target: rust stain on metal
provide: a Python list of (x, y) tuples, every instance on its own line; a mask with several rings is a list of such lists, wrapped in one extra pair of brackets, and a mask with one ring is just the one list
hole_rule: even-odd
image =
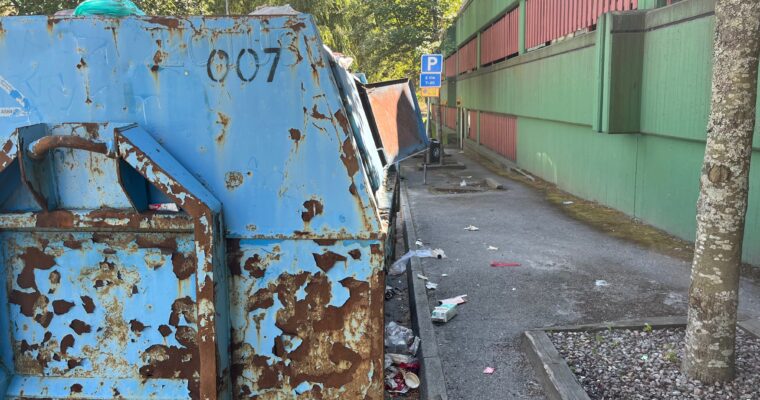
[(334, 239), (314, 239), (314, 242), (321, 246), (332, 246), (336, 244), (338, 240)]
[(0, 170), (2, 170), (8, 166), (13, 160), (16, 156), (10, 154), (14, 146), (14, 142), (12, 140), (8, 140), (3, 146), (0, 150)]
[(79, 335), (81, 335), (85, 333), (90, 333), (92, 329), (90, 325), (87, 324), (83, 321), (76, 319), (71, 322), (70, 327), (73, 331)]
[(64, 241), (63, 244), (66, 247), (73, 250), (78, 250), (82, 248), (82, 244), (81, 241), (76, 240), (72, 237), (70, 237), (70, 239)]
[(323, 204), (319, 201), (315, 199), (312, 199), (304, 202), (303, 207), (307, 210), (301, 213), (301, 217), (304, 222), (310, 222), (315, 216), (323, 214), (324, 210)]
[(186, 296), (182, 298), (176, 299), (173, 303), (171, 308), (172, 310), (168, 321), (169, 325), (176, 327), (179, 326), (180, 316), (184, 317), (189, 323), (196, 323), (196, 306), (194, 302), (191, 298)]
[(180, 28), (180, 20), (176, 18), (159, 16), (153, 16), (148, 18), (148, 22), (155, 24), (164, 26), (170, 30), (175, 30)]
[(162, 325), (164, 324), (160, 325), (158, 329), (160, 333), (163, 337), (167, 337), (172, 333), (172, 329), (167, 325)]
[(348, 252), (348, 254), (355, 260), (360, 260), (362, 255), (361, 250), (357, 249), (355, 249)]
[(297, 129), (293, 128), (289, 130), (290, 136), (291, 139), (298, 144), (302, 137), (301, 131)]
[(56, 265), (55, 258), (36, 248), (28, 247), (19, 257), (23, 261), (24, 266), (17, 278), (17, 283), (21, 289), (32, 289), (39, 290), (35, 281), (34, 269), (44, 270), (48, 270)]
[(188, 380), (188, 387), (190, 394), (190, 398), (196, 399), (200, 397), (200, 383), (198, 367), (199, 351), (197, 345), (190, 348), (161, 345), (152, 345), (141, 356), (145, 364), (138, 369), (141, 376), (147, 379), (153, 378), (174, 379), (184, 379)]
[(54, 313), (57, 315), (62, 315), (68, 313), (75, 305), (75, 303), (64, 300), (56, 300), (52, 302)]
[[(377, 380), (370, 377), (382, 369), (382, 335), (370, 335), (369, 340), (366, 336), (369, 327), (382, 327), (382, 298), (381, 274), (374, 274), (369, 282), (348, 278), (341, 280), (340, 284), (350, 292), (348, 300), (340, 307), (331, 306), (331, 283), (325, 274), (300, 273), (296, 275), (284, 274), (264, 288), (259, 290), (252, 305), (266, 307), (275, 296), (283, 305), (276, 315), (276, 326), (284, 333), (275, 339), (274, 355), (280, 359), (256, 355), (250, 345), (244, 342), (233, 341), (233, 362), (232, 372), (236, 393), (244, 395), (284, 386), (294, 388), (305, 382), (312, 385), (311, 398), (366, 398), (367, 388), (368, 380)], [(306, 297), (300, 301), (292, 294), (305, 285)], [(292, 336), (302, 341), (298, 347), (286, 346)], [(251, 371), (255, 379), (247, 379), (240, 374), (244, 370)], [(381, 392), (381, 387), (373, 387), (368, 393)], [(355, 342), (347, 338), (353, 336), (358, 337)]]
[(153, 57), (153, 64), (150, 68), (152, 73), (154, 73), (154, 76), (159, 71), (160, 67), (164, 60), (168, 55), (169, 54), (165, 52), (160, 49), (155, 52), (155, 53)]
[(350, 138), (346, 138), (342, 146), (342, 150), (341, 159), (347, 170), (349, 177), (353, 177), (359, 169), (359, 163), (355, 153), (353, 144)]
[(348, 259), (345, 256), (329, 251), (327, 253), (321, 254), (314, 253), (313, 256), (316, 264), (319, 268), (325, 272), (329, 272), (333, 268), (337, 262), (344, 262)]
[(172, 256), (173, 271), (176, 277), (181, 281), (189, 278), (196, 273), (197, 260), (194, 254), (190, 254), (186, 255), (182, 253), (174, 253)]
[(108, 154), (108, 149), (106, 144), (101, 142), (97, 142), (77, 136), (47, 136), (38, 140), (33, 143), (28, 154), (30, 158), (37, 160), (41, 160), (47, 155), (50, 150), (58, 148), (70, 148), (84, 150), (95, 153), (104, 154)]
[(338, 110), (334, 115), (336, 120), (343, 129), (344, 133), (350, 133), (349, 124), (349, 122), (345, 114), (342, 110)]
[(129, 324), (130, 326), (130, 330), (135, 333), (140, 333), (146, 329), (146, 326), (141, 322), (135, 319), (131, 320), (130, 320)]
[(253, 278), (262, 278), (268, 265), (280, 260), (280, 246), (274, 246), (275, 253), (270, 254), (266, 254), (263, 259), (260, 254), (254, 254), (250, 257), (243, 259), (245, 255), (240, 249), (240, 240), (236, 239), (227, 240), (227, 249), (228, 269), (232, 276), (240, 276), (244, 270), (250, 274)]
[(177, 250), (177, 243), (176, 238), (170, 236), (158, 238), (154, 237), (150, 237), (146, 235), (141, 235), (136, 238), (136, 243), (139, 248), (153, 248), (165, 250), (173, 252)]
[(325, 115), (318, 111), (317, 106), (316, 104), (315, 104), (312, 109), (311, 114), (312, 117), (316, 119), (321, 119), (326, 120), (329, 118)]
[(382, 248), (381, 245), (377, 244), (374, 244), (370, 245), (371, 254), (381, 256), (385, 255)]
[(79, 296), (82, 301), (82, 303), (83, 307), (88, 314), (92, 314), (95, 310), (95, 306), (92, 298), (88, 296)]
[[(34, 317), (35, 308), (38, 306), (38, 300), (42, 298), (39, 292), (33, 292), (31, 293), (23, 292), (13, 289), (9, 295), (9, 302), (12, 304), (18, 305), (22, 314), (27, 317)], [(47, 305), (47, 299), (45, 298), (41, 305)]]
[(60, 342), (60, 352), (65, 355), (67, 353), (68, 349), (72, 347), (75, 343), (75, 339), (73, 335), (69, 334), (68, 334), (62, 338)]
[(244, 177), (242, 173), (236, 171), (232, 171), (225, 174), (225, 185), (228, 190), (234, 190), (241, 186), (244, 181)]
[(222, 129), (219, 135), (215, 139), (218, 144), (223, 144), (225, 140), (228, 130), (230, 124), (230, 120), (229, 116), (221, 112), (217, 113), (218, 118), (216, 122), (217, 124), (221, 125)]

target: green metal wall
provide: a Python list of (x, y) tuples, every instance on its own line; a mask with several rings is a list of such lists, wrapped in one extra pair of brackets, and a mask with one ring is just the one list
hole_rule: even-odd
[[(463, 108), (509, 114), (518, 116), (518, 164), (523, 168), (573, 194), (608, 205), (687, 240), (694, 240), (696, 226), (695, 214), (710, 102), (710, 91), (714, 2), (710, 0), (687, 0), (673, 6), (624, 16), (609, 16), (595, 33), (585, 34), (458, 77), (455, 81), (456, 89), (447, 91), (449, 104), (459, 101)], [(760, 126), (756, 131), (751, 189), (744, 252), (746, 262), (760, 264)], [(469, 37), (515, 1), (473, 0), (457, 21), (457, 40)], [(600, 132), (634, 132), (616, 134)]]

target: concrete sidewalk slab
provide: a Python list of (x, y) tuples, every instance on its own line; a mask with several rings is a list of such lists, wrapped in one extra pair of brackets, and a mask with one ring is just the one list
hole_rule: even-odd
[[(439, 285), (438, 290), (428, 291), (429, 309), (440, 299), (467, 294), (469, 302), (458, 307), (458, 315), (447, 324), (434, 326), (448, 397), (454, 399), (539, 399), (546, 398), (521, 348), (521, 335), (525, 331), (551, 326), (568, 325), (685, 314), (690, 267), (688, 262), (647, 250), (628, 241), (614, 238), (571, 218), (546, 200), (543, 194), (531, 188), (496, 175), (461, 154), (451, 156), (468, 167), (466, 171), (428, 171), (428, 185), (423, 185), (422, 174), (413, 163), (405, 164), (403, 172), (408, 190), (409, 205), (414, 218), (417, 237), (431, 247), (444, 249), (449, 258), (442, 260), (423, 259), (419, 261), (423, 273)], [(475, 179), (493, 179), (507, 190), (452, 194), (436, 192), (429, 188), (452, 181), (452, 174), (467, 175)], [(760, 309), (760, 288), (743, 280), (740, 308), (745, 313)], [(520, 267), (490, 268), (491, 261), (518, 262)], [(494, 375), (482, 374), (485, 367), (495, 367)], [(479, 227), (477, 232), (464, 231), (469, 224)], [(420, 317), (429, 318), (429, 311), (418, 310)], [(607, 285), (596, 285), (603, 280)]]

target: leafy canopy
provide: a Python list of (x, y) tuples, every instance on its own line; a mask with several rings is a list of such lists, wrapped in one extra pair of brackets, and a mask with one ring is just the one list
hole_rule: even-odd
[[(224, 15), (229, 5), (229, 14), (244, 15), (263, 5), (280, 5), (289, 3), (297, 10), (313, 15), (326, 44), (335, 50), (356, 58), (354, 70), (365, 72), (370, 81), (375, 81), (408, 77), (418, 77), (420, 55), (433, 52), (441, 47), (440, 41), (445, 29), (451, 22), (461, 4), (460, 0), (226, 0), (182, 0), (132, 0), (149, 15)], [(61, 10), (75, 8), (80, 1), (76, 0), (0, 0), (0, 15), (50, 15)]]

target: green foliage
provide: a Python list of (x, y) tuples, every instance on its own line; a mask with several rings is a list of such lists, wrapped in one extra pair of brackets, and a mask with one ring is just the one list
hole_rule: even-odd
[(653, 328), (649, 323), (645, 323), (645, 325), (643, 329), (644, 332), (649, 333), (653, 332)]
[[(159, 15), (225, 15), (227, 6), (231, 15), (246, 15), (260, 6), (290, 4), (297, 10), (313, 15), (325, 43), (334, 50), (356, 58), (355, 70), (365, 72), (370, 81), (375, 81), (408, 77), (418, 77), (420, 56), (425, 53), (436, 52), (441, 46), (441, 39), (461, 4), (461, 0), (226, 0), (146, 0), (133, 0), (146, 14)], [(79, 0), (0, 0), (0, 15), (51, 15), (60, 10), (76, 8)]]

